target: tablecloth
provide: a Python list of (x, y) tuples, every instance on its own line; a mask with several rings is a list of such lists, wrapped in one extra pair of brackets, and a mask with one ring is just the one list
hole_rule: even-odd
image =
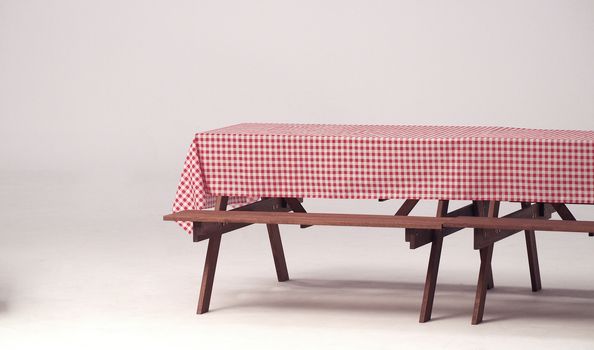
[[(173, 212), (211, 208), (217, 195), (230, 196), (230, 204), (235, 206), (264, 197), (333, 198), (352, 199), (423, 199), (520, 201), (533, 202), (594, 203), (594, 131), (550, 130), (484, 126), (351, 125), (244, 123), (196, 134), (188, 152), (174, 202)], [(186, 230), (192, 232), (190, 223), (181, 223)]]

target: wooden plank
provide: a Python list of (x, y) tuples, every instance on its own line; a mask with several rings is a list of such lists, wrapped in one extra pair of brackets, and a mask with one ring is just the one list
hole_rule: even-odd
[[(518, 229), (496, 229), (494, 230), (482, 230), (480, 234), (474, 236), (474, 249), (480, 249), (517, 233), (526, 230)], [(538, 220), (539, 219), (550, 219), (554, 208), (550, 205), (544, 205), (544, 216), (540, 217), (535, 217), (534, 212), (539, 208), (539, 204), (530, 205), (529, 203), (528, 207), (524, 207), (520, 210), (518, 210), (503, 217), (504, 218), (526, 218)]]
[[(420, 324), (429, 321), (431, 317), (438, 274), (443, 241), (442, 230), (433, 230), (433, 241), (431, 247), (430, 256), (428, 264), (423, 296), (419, 320)], [(439, 200), (437, 210), (436, 217), (442, 217), (446, 215), (448, 211), (449, 201), (443, 200)]]
[(452, 228), (475, 228), (509, 230), (525, 230), (571, 232), (594, 232), (594, 221), (580, 221), (546, 220), (530, 218), (502, 218), (468, 217), (464, 216), (456, 217), (445, 217), (441, 218), (421, 216), (411, 216), (401, 217), (389, 215), (351, 214), (318, 213), (253, 212), (232, 211), (189, 210), (163, 216), (165, 221), (217, 222), (226, 224), (231, 223), (295, 224), (338, 226), (377, 227), (393, 227), (431, 229)]
[[(409, 242), (409, 249), (415, 249), (432, 242), (432, 230), (425, 229), (421, 229), (407, 228), (405, 235), (405, 241)], [(451, 212), (446, 215), (447, 217), (466, 216), (474, 216), (474, 208), (473, 204), (470, 204), (455, 210)], [(443, 238), (447, 236), (458, 231), (462, 230), (464, 228), (443, 228), (442, 231)]]
[(295, 224), (337, 226), (380, 227), (399, 227), (403, 228), (410, 227), (433, 229), (441, 229), (441, 222), (433, 220), (427, 221), (427, 219), (436, 219), (431, 217), (400, 217), (389, 215), (347, 214), (323, 213), (293, 213), (271, 212), (218, 211), (200, 210), (189, 210), (175, 213), (164, 216), (164, 220), (169, 221), (216, 222), (228, 224), (229, 223), (251, 223), (274, 224)]
[[(561, 203), (553, 203), (552, 205), (555, 210), (563, 220), (575, 221), (576, 220), (575, 216), (574, 216), (566, 205)], [(588, 235), (590, 236), (594, 236), (594, 232), (589, 232)]]
[[(594, 229), (594, 221), (574, 221), (552, 220), (545, 220), (537, 218), (493, 218), (465, 217), (449, 218), (447, 217), (439, 219), (442, 223), (444, 227), (465, 227), (491, 229), (510, 230), (515, 230), (520, 231), (524, 230), (547, 231), (570, 232), (589, 232)], [(438, 220), (435, 218), (429, 218), (427, 219)]]
[[(243, 227), (251, 225), (251, 223), (229, 223), (225, 225), (217, 222), (194, 222), (193, 229), (193, 242), (199, 242), (208, 239), (214, 234), (222, 234), (236, 230)], [(287, 212), (292, 210), (286, 206), (284, 202), (276, 198), (267, 198), (256, 202), (252, 203), (233, 209), (227, 212), (246, 211), (265, 211), (263, 212), (278, 211)]]
[[(197, 309), (197, 314), (202, 314), (208, 312), (210, 303), (216, 267), (220, 245), (221, 239), (221, 234), (213, 235), (209, 240), (202, 278), (202, 280)], [(216, 198), (215, 211), (225, 211), (227, 204), (229, 198), (225, 196), (221, 196)]]
[[(285, 199), (289, 207), (293, 212), (306, 213), (305, 209), (297, 198), (287, 198)], [(310, 225), (300, 225), (300, 228), (306, 228), (312, 226)]]

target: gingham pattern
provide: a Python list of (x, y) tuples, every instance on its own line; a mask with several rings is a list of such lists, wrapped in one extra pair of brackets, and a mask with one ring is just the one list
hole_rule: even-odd
[[(510, 201), (580, 203), (594, 203), (594, 131), (545, 130), (493, 127), (451, 126), (314, 125), (310, 124), (239, 124), (233, 126), (197, 134), (187, 156), (173, 208), (174, 212), (191, 209), (205, 209), (213, 206), (215, 195), (230, 195), (230, 204), (238, 205), (262, 197), (280, 197), (374, 199), (380, 198), (403, 199), (493, 200)], [(190, 223), (181, 223), (185, 230), (192, 232)]]

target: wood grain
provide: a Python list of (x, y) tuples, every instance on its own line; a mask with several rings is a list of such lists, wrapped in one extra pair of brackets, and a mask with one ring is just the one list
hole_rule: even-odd
[[(443, 237), (442, 230), (433, 230), (433, 237), (427, 271), (421, 308), (419, 322), (422, 323), (429, 321), (431, 317), (438, 274), (443, 241)], [(444, 217), (448, 212), (449, 201), (441, 200), (438, 203), (436, 217)]]
[(351, 214), (319, 213), (299, 213), (259, 212), (190, 210), (163, 216), (165, 221), (217, 222), (226, 223), (298, 224), (336, 226), (383, 227), (417, 228), (424, 229), (461, 228), (475, 228), (509, 230), (525, 230), (571, 232), (594, 232), (594, 221), (580, 221), (546, 220), (534, 218), (503, 218), (469, 217), (464, 216), (456, 217), (444, 217), (440, 218), (421, 216), (408, 216), (404, 217), (388, 215)]
[[(535, 232), (534, 230), (525, 230), (525, 238), (527, 250), (527, 254), (529, 265), (529, 270), (530, 274), (532, 291), (535, 292), (541, 290), (542, 286), (539, 265), (537, 249), (536, 241)], [(534, 207), (529, 204), (531, 203), (524, 203), (524, 202), (520, 205), (525, 209), (532, 208), (532, 216), (536, 218), (540, 211), (541, 210), (534, 210)]]
[(289, 280), (289, 277), (283, 248), (280, 233), (279, 226), (276, 224), (266, 224), (267, 228), (274, 262), (278, 281), (281, 282)]
[[(484, 248), (480, 249), (481, 262), (479, 272), (472, 319), (471, 323), (474, 325), (478, 324), (482, 322), (486, 300), (486, 296), (489, 285), (493, 286), (492, 277), (492, 271), (491, 264), (494, 247), (494, 243), (492, 243)], [(486, 214), (487, 219), (496, 219), (499, 211), (499, 202), (493, 201), (489, 201), (486, 207), (482, 203), (478, 202), (478, 215), (482, 216)], [(475, 229), (475, 236), (487, 233), (483, 228)]]
[[(213, 285), (221, 239), (221, 233), (210, 237), (205, 261), (199, 298), (197, 309), (197, 314), (202, 314), (208, 312), (210, 303)], [(229, 197), (224, 196), (220, 196), (216, 198), (215, 211), (225, 211)]]

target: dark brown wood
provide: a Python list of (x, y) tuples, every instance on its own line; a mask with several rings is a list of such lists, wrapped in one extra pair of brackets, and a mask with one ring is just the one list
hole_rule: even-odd
[(410, 213), (412, 211), (419, 201), (418, 199), (408, 199), (404, 201), (404, 202), (395, 214), (395, 216), (408, 216)]
[[(415, 229), (407, 228), (405, 234), (405, 241), (409, 242), (409, 249), (415, 249), (432, 242), (433, 232), (432, 230), (422, 229)], [(473, 204), (470, 204), (455, 210), (447, 214), (448, 217), (465, 216), (471, 216), (475, 215), (474, 210)], [(451, 234), (464, 229), (460, 227), (461, 228), (446, 228), (442, 229), (442, 236), (446, 237)]]
[(287, 269), (285, 257), (280, 234), (279, 226), (276, 224), (266, 224), (269, 237), (274, 262), (278, 281), (281, 282), (289, 280), (288, 270)]
[[(193, 229), (193, 242), (199, 242), (208, 239), (213, 235), (218, 234), (222, 234), (236, 230), (243, 227), (251, 225), (251, 223), (229, 223), (225, 225), (219, 222), (194, 222)], [(252, 203), (231, 210), (228, 212), (245, 211), (260, 211), (267, 212), (276, 211), (287, 212), (291, 210), (283, 201), (276, 198), (266, 198), (259, 201)]]
[(267, 212), (221, 211), (199, 210), (188, 210), (166, 215), (163, 220), (171, 221), (211, 222), (230, 223), (252, 223), (275, 224), (295, 224), (337, 226), (380, 227), (399, 227), (403, 228), (410, 227), (433, 229), (441, 229), (441, 222), (433, 220), (427, 221), (427, 219), (436, 219), (433, 217), (403, 217), (388, 215), (346, 214), (324, 213), (299, 213)]
[(565, 204), (559, 203), (553, 203), (551, 204), (555, 210), (563, 220), (567, 220), (574, 221), (576, 220), (575, 216), (574, 216)]
[(497, 217), (499, 212), (500, 204), (500, 202), (498, 201), (489, 201), (488, 208), (487, 216), (490, 217)]
[[(525, 238), (527, 250), (527, 255), (528, 259), (531, 282), (532, 291), (535, 292), (541, 290), (542, 286), (540, 274), (538, 257), (536, 241), (535, 232), (534, 230), (525, 230)], [(523, 202), (521, 205), (523, 209), (532, 208), (536, 208), (528, 203)], [(540, 210), (533, 210), (533, 217), (537, 217), (537, 215)]]
[(489, 246), (481, 249), (481, 261), (478, 280), (472, 319), (472, 324), (475, 325), (481, 323), (483, 319), (486, 297), (489, 272), (491, 269), (491, 265), (493, 250), (493, 243)]
[[(221, 234), (210, 236), (208, 245), (206, 258), (205, 261), (199, 298), (197, 309), (197, 314), (202, 314), (208, 312), (210, 303), (216, 267), (220, 245), (221, 239)], [(216, 198), (215, 211), (224, 211), (226, 208), (228, 200), (228, 196), (220, 196)]]
[[(482, 234), (475, 235), (474, 244), (474, 249), (480, 249), (517, 233), (525, 231), (521, 229), (496, 229), (492, 230), (481, 230)], [(534, 204), (516, 211), (505, 216), (502, 218), (519, 218), (542, 219), (550, 219), (554, 210), (551, 205), (544, 205), (543, 210), (544, 216), (540, 217), (534, 216), (534, 212), (540, 210), (540, 204)]]
[(584, 233), (594, 230), (594, 221), (574, 221), (552, 220), (543, 220), (539, 218), (526, 219), (522, 218), (489, 218), (473, 217), (439, 218), (441, 219), (425, 217), (432, 221), (441, 221), (444, 227), (458, 227), (479, 228), (490, 229), (513, 230), (526, 230), (545, 231), (568, 232), (579, 232)]
[[(492, 277), (492, 267), (491, 267), (494, 245), (493, 243), (488, 246), (480, 250), (481, 262), (480, 266), (472, 320), (471, 324), (475, 325), (482, 322), (486, 299), (487, 289), (489, 289), (489, 283), (493, 286)], [(499, 201), (489, 201), (485, 207), (485, 203), (478, 202), (478, 215), (482, 216), (486, 214), (488, 218), (494, 219), (498, 216), (499, 208)], [(475, 229), (475, 236), (485, 234), (484, 229)]]
[[(442, 230), (434, 230), (433, 237), (427, 271), (421, 308), (419, 322), (422, 323), (429, 321), (431, 317), (438, 274), (443, 241), (443, 237)], [(440, 200), (438, 203), (436, 217), (442, 217), (447, 215), (448, 209), (449, 201), (445, 200)]]
[[(493, 216), (494, 212), (499, 210), (499, 204), (491, 203), (487, 201), (473, 201), (474, 208), (474, 212), (475, 216), (482, 217), (486, 217)], [(477, 240), (480, 236), (482, 239), (486, 239), (491, 236), (495, 232), (482, 229), (476, 228), (474, 230), (474, 235), (475, 249), (477, 249)], [(487, 284), (486, 282), (487, 289), (492, 289), (495, 287), (494, 284), (493, 271), (491, 266), (487, 273)], [(485, 250), (479, 250), (479, 256), (481, 262), (485, 259)]]
[[(552, 206), (553, 206), (555, 210), (563, 220), (575, 221), (576, 220), (575, 216), (574, 216), (566, 205), (561, 203), (553, 203)], [(588, 235), (590, 236), (594, 236), (594, 232), (589, 232)]]
[[(410, 213), (412, 211), (419, 201), (418, 199), (408, 199), (404, 201), (404, 202), (394, 215), (397, 216), (408, 216)], [(410, 240), (415, 238), (411, 238), (411, 234), (408, 230), (406, 231), (405, 232), (405, 241), (409, 242)], [(432, 235), (432, 231), (428, 229), (428, 236), (431, 237)]]
[[(289, 207), (293, 212), (306, 213), (305, 209), (301, 203), (297, 198), (287, 198), (285, 199)], [(313, 225), (300, 225), (300, 228), (306, 228), (311, 226)]]
[[(395, 214), (395, 216), (408, 216), (410, 213), (412, 211), (419, 201), (418, 199), (406, 199), (400, 207)], [(415, 238), (411, 238), (411, 233), (407, 230), (405, 233), (405, 241), (409, 242), (410, 240)], [(432, 232), (430, 229), (428, 235), (430, 237), (432, 236)]]
[[(493, 271), (492, 264), (488, 272), (487, 279), (487, 289), (489, 290), (494, 288), (495, 287), (494, 282)], [(479, 250), (479, 255), (481, 263), (486, 257), (485, 256), (485, 250)]]
[(594, 221), (574, 221), (513, 218), (461, 217), (445, 217), (441, 218), (421, 216), (412, 216), (402, 217), (387, 215), (350, 214), (318, 213), (251, 212), (230, 211), (188, 210), (163, 216), (165, 221), (217, 222), (226, 223), (253, 223), (276, 224), (294, 224), (340, 226), (375, 227), (392, 227), (430, 229), (455, 228), (480, 228), (494, 230), (524, 230), (570, 232), (579, 232), (584, 233), (594, 231)]
[(221, 211), (227, 210), (226, 209), (228, 202), (228, 196), (217, 196), (215, 200), (214, 210)]
[[(291, 198), (282, 199), (266, 198), (258, 202), (225, 212), (228, 197), (218, 197), (215, 210), (184, 211), (164, 216), (165, 221), (190, 221), (194, 223), (195, 238), (209, 240), (197, 312), (201, 313), (208, 312), (222, 233), (256, 223), (262, 223), (267, 225), (278, 281), (284, 281), (289, 279), (278, 224), (348, 226), (371, 227), (400, 227), (406, 229), (416, 246), (432, 242), (421, 311), (420, 322), (430, 320), (438, 272), (439, 263), (444, 237), (463, 228), (476, 228), (482, 238), (478, 239), (475, 233), (475, 242), (480, 241), (481, 264), (473, 313), (472, 324), (479, 324), (483, 319), (486, 297), (486, 291), (489, 287), (492, 274), (491, 264), (495, 242), (519, 231), (525, 231), (532, 286), (533, 291), (541, 290), (541, 285), (535, 237), (534, 231), (594, 232), (594, 221), (577, 221), (565, 204), (522, 203), (522, 209), (498, 219), (499, 202), (476, 202), (477, 210), (473, 210), (473, 204), (447, 214), (447, 201), (440, 201), (437, 217), (407, 216), (419, 200), (407, 200), (394, 216), (382, 215), (320, 213), (306, 213), (299, 199)], [(544, 220), (551, 217), (552, 211), (557, 211), (563, 220)], [(487, 217), (476, 217), (478, 210)], [(297, 212), (287, 213), (292, 210)]]

